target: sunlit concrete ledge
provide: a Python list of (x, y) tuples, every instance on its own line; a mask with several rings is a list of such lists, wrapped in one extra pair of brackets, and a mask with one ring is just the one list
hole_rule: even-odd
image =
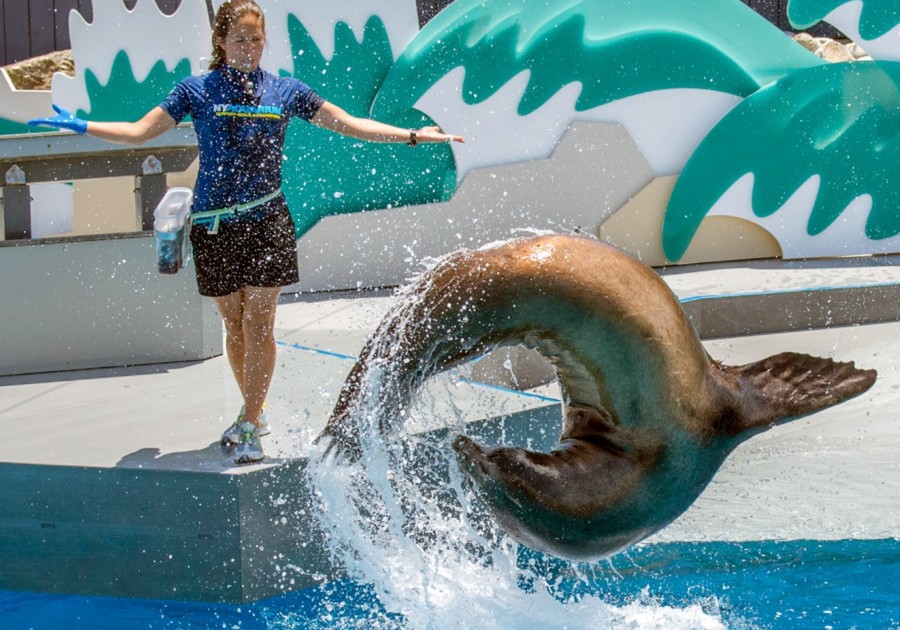
[(778, 293), (766, 293), (695, 298), (682, 301), (682, 306), (702, 338), (707, 339), (818, 329), (896, 321), (900, 318), (897, 307), (900, 302), (900, 284), (822, 289), (808, 289)]
[[(3, 484), (0, 494), (0, 589), (76, 594), (232, 603), (248, 602), (315, 585), (341, 576), (325, 546), (325, 538), (313, 516), (315, 508), (304, 479), (308, 458), (300, 457), (216, 472), (210, 471), (118, 467), (106, 468), (0, 463)], [(558, 404), (542, 402), (531, 410), (473, 424), (472, 430), (489, 439), (529, 439), (538, 426), (558, 422)], [(223, 459), (217, 443), (197, 453), (213, 461)]]

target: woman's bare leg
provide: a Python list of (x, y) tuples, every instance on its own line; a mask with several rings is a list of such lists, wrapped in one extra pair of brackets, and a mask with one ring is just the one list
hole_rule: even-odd
[(276, 348), (274, 333), (275, 313), (281, 289), (277, 287), (252, 287), (248, 286), (235, 293), (214, 299), (225, 323), (226, 331), (226, 349), (231, 367), (244, 399), (246, 421), (258, 424), (274, 371)]
[(243, 312), (244, 290), (242, 289), (229, 295), (213, 298), (217, 308), (223, 319), (226, 331), (226, 337), (225, 341), (226, 353), (233, 374), (242, 394), (242, 398), (246, 398), (244, 391), (244, 355)]

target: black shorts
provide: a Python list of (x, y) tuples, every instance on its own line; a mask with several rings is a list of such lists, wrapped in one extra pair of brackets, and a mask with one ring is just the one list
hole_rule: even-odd
[(199, 292), (202, 296), (217, 297), (231, 294), (246, 286), (263, 287), (287, 286), (299, 281), (296, 241), (293, 220), (282, 195), (239, 217), (221, 217), (217, 234), (208, 234), (208, 222), (204, 221), (191, 225), (190, 239)]

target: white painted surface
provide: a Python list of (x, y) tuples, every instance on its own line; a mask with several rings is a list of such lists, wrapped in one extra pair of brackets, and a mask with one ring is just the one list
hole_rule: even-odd
[(900, 61), (900, 24), (896, 25), (886, 33), (874, 39), (864, 39), (859, 32), (859, 21), (863, 6), (862, 0), (854, 0), (836, 8), (822, 20), (835, 26), (850, 39), (855, 42), (869, 55), (878, 60), (885, 61)]
[(807, 225), (819, 193), (820, 175), (813, 175), (797, 189), (779, 209), (765, 217), (758, 216), (754, 213), (752, 199), (755, 179), (753, 173), (747, 173), (735, 182), (719, 199), (710, 210), (708, 216), (727, 216), (741, 218), (756, 224), (768, 231), (778, 241), (784, 258), (810, 258), (846, 255), (884, 254), (896, 252), (900, 246), (900, 235), (873, 241), (865, 236), (865, 228), (872, 205), (871, 195), (861, 195), (851, 201), (832, 224), (821, 233), (813, 237), (809, 236)]
[(73, 228), (74, 196), (73, 187), (70, 183), (62, 182), (33, 183), (30, 188), (31, 200), (31, 238), (41, 238), (70, 233)]
[(652, 171), (623, 127), (611, 124), (575, 122), (547, 158), (471, 171), (449, 202), (327, 217), (301, 238), (298, 244), (301, 282), (295, 287), (305, 291), (398, 285), (422, 270), (424, 261), (461, 249), (475, 247), (537, 231), (569, 232), (578, 229), (594, 234), (600, 224), (652, 180)]
[(52, 114), (51, 106), (52, 102), (51, 90), (19, 90), (15, 88), (5, 69), (0, 67), (0, 116), (14, 122), (25, 123), (36, 116), (46, 114)]
[(150, 232), (125, 237), (51, 241), (32, 241), (0, 246), (0, 295), (4, 296), (0, 342), (0, 374), (53, 373), (59, 371), (204, 359), (222, 353), (221, 324), (212, 303), (197, 294), (192, 264), (174, 276), (158, 273), (155, 246)]
[(58, 72), (52, 78), (52, 91), (54, 102), (71, 111), (78, 109), (90, 112), (90, 101), (84, 80), (86, 70), (91, 70), (102, 85), (108, 82), (115, 57), (121, 50), (127, 53), (136, 81), (142, 82), (156, 63), (162, 59), (167, 70), (172, 70), (184, 57), (190, 61), (192, 74), (198, 74), (204, 67), (203, 58), (209, 58), (211, 50), (211, 29), (205, 0), (182, 0), (176, 12), (170, 16), (163, 15), (154, 1), (140, 0), (130, 12), (121, 2), (98, 2), (93, 4), (93, 21), (89, 23), (74, 9), (69, 16), (69, 31), (76, 69), (74, 78)]

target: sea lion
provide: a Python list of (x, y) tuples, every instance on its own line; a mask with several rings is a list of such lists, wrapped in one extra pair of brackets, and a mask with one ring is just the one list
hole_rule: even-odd
[[(731, 450), (749, 437), (779, 423), (796, 419), (860, 394), (875, 382), (876, 371), (789, 351), (743, 366), (726, 366), (710, 358), (672, 291), (652, 269), (616, 248), (586, 236), (551, 235), (514, 240), (483, 249), (452, 254), (422, 276), (383, 320), (348, 377), (322, 438), (351, 457), (359, 454), (358, 428), (351, 425), (352, 410), (373, 395), (384, 408), (401, 415), (414, 392), (429, 375), (502, 345), (523, 344), (537, 350), (554, 364), (563, 396), (564, 419), (559, 444), (549, 454), (508, 447), (486, 448), (461, 435), (452, 443), (461, 465), (505, 531), (525, 546), (565, 558), (590, 561), (616, 553), (664, 527), (685, 511), (709, 482)], [(364, 376), (390, 363), (390, 378), (373, 383)], [(389, 435), (391, 417), (380, 418), (381, 430)]]

